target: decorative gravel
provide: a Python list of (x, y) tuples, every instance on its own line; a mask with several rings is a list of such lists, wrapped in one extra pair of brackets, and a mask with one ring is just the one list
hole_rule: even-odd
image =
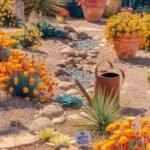
[(93, 48), (98, 46), (98, 41), (91, 38), (89, 38), (85, 40), (79, 40), (75, 41), (75, 43), (73, 48), (76, 50), (81, 51), (81, 50), (88, 51), (92, 49), (93, 49)]
[(82, 85), (86, 88), (88, 88), (90, 83), (94, 82), (94, 77), (93, 73), (86, 71), (81, 71), (76, 68), (66, 68), (63, 70), (69, 74), (69, 81), (74, 82), (77, 80), (79, 80)]

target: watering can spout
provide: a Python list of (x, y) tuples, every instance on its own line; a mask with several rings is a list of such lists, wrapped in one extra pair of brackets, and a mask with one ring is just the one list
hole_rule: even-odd
[(76, 86), (78, 86), (81, 91), (89, 103), (91, 105), (92, 105), (91, 100), (91, 98), (88, 94), (84, 88), (78, 80), (75, 81)]

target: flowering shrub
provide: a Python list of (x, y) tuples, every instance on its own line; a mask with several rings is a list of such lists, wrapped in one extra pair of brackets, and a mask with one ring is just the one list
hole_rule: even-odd
[(16, 27), (20, 27), (21, 23), (21, 21), (17, 18), (18, 17), (14, 15), (12, 11), (6, 8), (2, 8), (1, 10), (0, 8), (0, 26), (5, 26)]
[(141, 118), (140, 123), (140, 129), (138, 130), (136, 130), (135, 119), (134, 117), (128, 117), (127, 116), (126, 121), (119, 122), (115, 122), (109, 125), (105, 130), (113, 134), (107, 139), (109, 140), (99, 142), (94, 145), (94, 150), (150, 150), (150, 125), (149, 120), (145, 117)]
[(107, 41), (111, 42), (121, 34), (130, 34), (139, 33), (141, 31), (140, 26), (140, 15), (132, 14), (131, 14), (127, 12), (123, 12), (125, 13), (120, 13), (108, 19), (110, 20), (107, 21), (106, 30), (105, 28), (106, 37)]
[(39, 30), (34, 27), (30, 27), (30, 28), (24, 30), (20, 30), (20, 32), (16, 33), (14, 36), (15, 39), (17, 39), (23, 48), (28, 48), (33, 46), (38, 45), (38, 46), (42, 44), (41, 43), (40, 38), (42, 34), (40, 33), (42, 32), (37, 31)]
[(2, 31), (0, 31), (0, 61), (2, 61), (7, 60), (10, 55), (10, 53), (9, 48), (13, 47), (16, 42), (13, 38), (12, 40), (8, 35), (7, 37), (7, 33)]
[(37, 97), (40, 98), (40, 101), (43, 102), (45, 101), (44, 93), (49, 92), (51, 96), (53, 95), (54, 91), (53, 92), (54, 84), (55, 84), (48, 72), (43, 62), (37, 62), (33, 59), (30, 59), (24, 54), (14, 50), (11, 51), (11, 55), (9, 58), (7, 62), (4, 62), (0, 63), (0, 86), (2, 90), (6, 90), (5, 91), (14, 95), (20, 96), (33, 98)]
[(141, 48), (147, 49), (150, 50), (150, 14), (146, 14), (142, 17), (144, 18), (141, 18), (140, 22), (142, 30), (142, 43)]

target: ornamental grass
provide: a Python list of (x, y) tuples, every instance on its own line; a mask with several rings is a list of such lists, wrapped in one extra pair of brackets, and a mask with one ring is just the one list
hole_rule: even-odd
[(109, 140), (102, 141), (95, 144), (93, 149), (96, 150), (150, 150), (150, 123), (148, 119), (148, 118), (145, 117), (141, 118), (140, 123), (140, 125), (139, 130), (136, 126), (135, 119), (134, 117), (126, 117), (125, 121), (121, 121), (115, 122), (106, 127), (106, 131), (112, 134), (110, 136), (108, 139)]
[(31, 98), (39, 98), (40, 100), (40, 102), (45, 102), (45, 94), (49, 93), (51, 97), (54, 93), (54, 86), (55, 84), (51, 74), (49, 74), (48, 70), (47, 70), (45, 65), (44, 62), (38, 62), (34, 60), (36, 59), (31, 58), (30, 60), (27, 56), (27, 55), (14, 50), (13, 51), (12, 49), (11, 54), (7, 62), (1, 62), (0, 65), (0, 88), (6, 92), (7, 93), (14, 95)]
[(125, 13), (120, 13), (111, 17), (107, 22), (105, 30), (106, 38), (108, 42), (112, 43), (114, 40), (116, 38), (123, 34), (127, 35), (134, 34), (139, 34), (137, 33), (141, 34), (140, 17), (140, 15), (136, 14), (131, 14), (127, 12), (123, 12)]

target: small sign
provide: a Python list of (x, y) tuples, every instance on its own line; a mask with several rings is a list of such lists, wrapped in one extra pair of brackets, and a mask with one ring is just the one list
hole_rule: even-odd
[(78, 131), (76, 134), (76, 143), (79, 147), (80, 146), (90, 145), (91, 137), (90, 136), (90, 132), (88, 131)]

